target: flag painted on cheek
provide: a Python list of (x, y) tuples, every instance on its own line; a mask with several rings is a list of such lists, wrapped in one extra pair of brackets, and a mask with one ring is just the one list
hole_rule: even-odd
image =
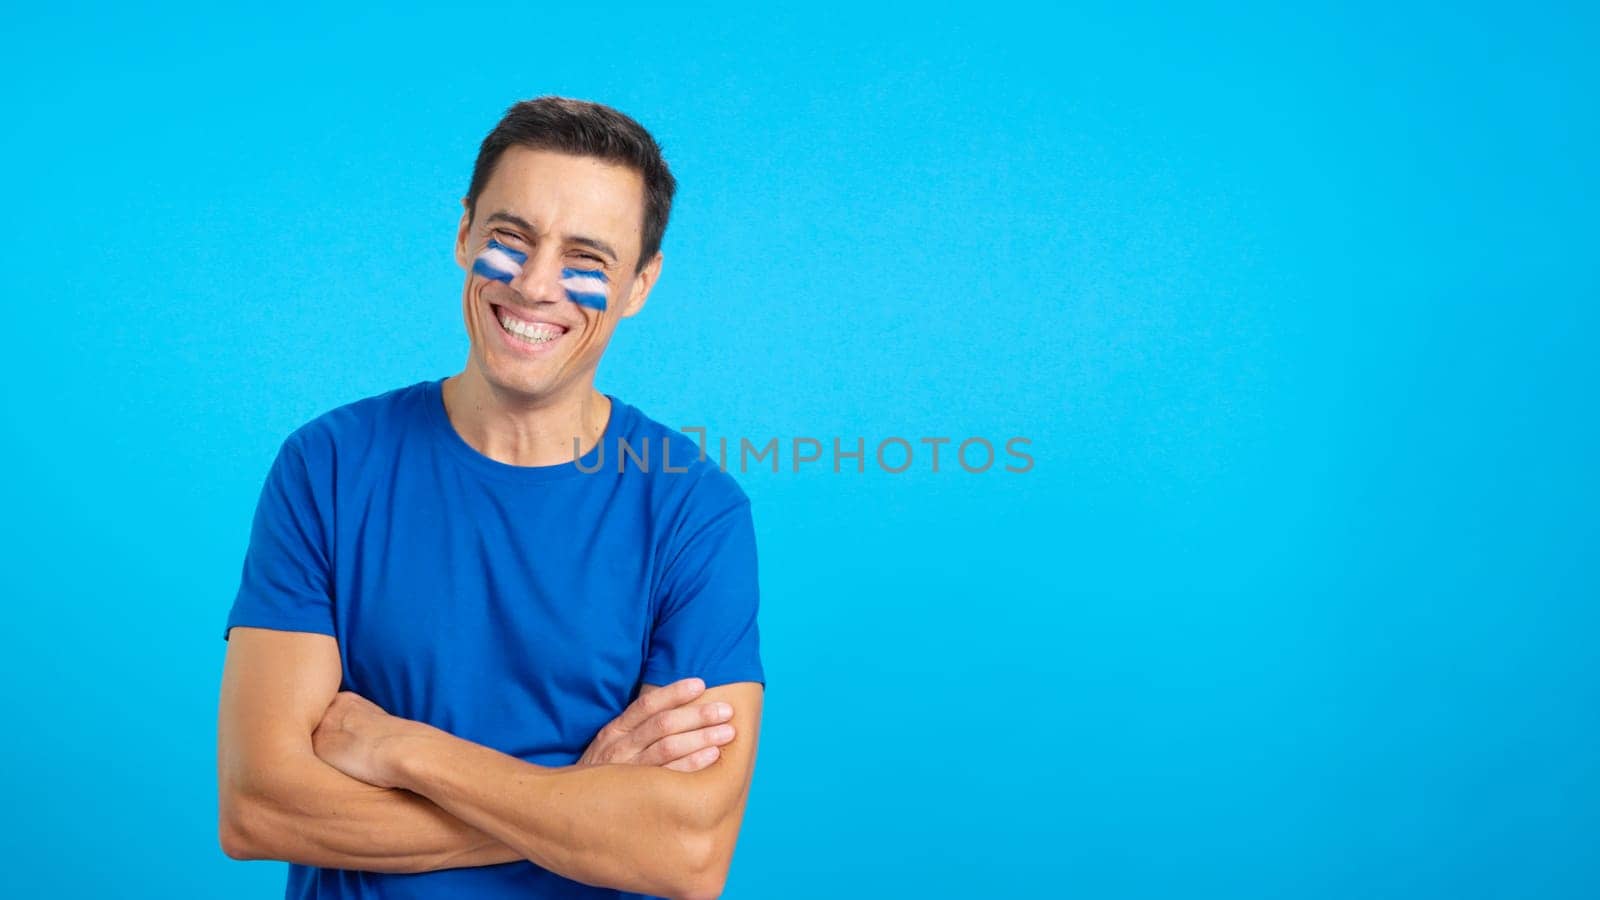
[(606, 295), (607, 279), (602, 271), (570, 268), (563, 268), (561, 283), (571, 301), (601, 311), (606, 310)]
[(473, 266), (473, 272), (489, 279), (509, 283), (521, 273), (522, 265), (526, 260), (527, 254), (506, 246), (491, 238), (484, 250), (476, 256)]
[[(491, 238), (485, 248), (475, 258), (472, 271), (486, 278), (508, 284), (520, 275), (528, 255)], [(604, 312), (606, 308), (607, 288), (608, 281), (603, 271), (563, 267), (561, 274), (561, 285), (570, 301)]]

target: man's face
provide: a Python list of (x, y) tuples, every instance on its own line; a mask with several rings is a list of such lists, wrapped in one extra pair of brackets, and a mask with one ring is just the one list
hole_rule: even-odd
[(467, 273), (462, 307), (471, 345), (472, 362), (491, 385), (536, 401), (555, 397), (575, 385), (589, 383), (618, 320), (641, 309), (660, 269), (661, 253), (635, 276), (642, 234), (643, 179), (636, 171), (593, 158), (514, 146), (505, 150), (477, 201), (472, 221), (463, 211), (455, 249), (456, 260)]

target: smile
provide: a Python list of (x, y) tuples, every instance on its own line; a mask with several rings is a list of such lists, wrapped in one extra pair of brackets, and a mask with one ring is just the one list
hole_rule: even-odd
[(491, 308), (502, 330), (514, 343), (526, 345), (530, 347), (544, 347), (556, 341), (567, 333), (567, 328), (558, 324), (527, 319), (513, 313), (505, 307), (491, 304)]

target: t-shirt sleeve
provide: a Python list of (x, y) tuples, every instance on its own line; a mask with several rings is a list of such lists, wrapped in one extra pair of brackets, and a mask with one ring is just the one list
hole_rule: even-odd
[(750, 501), (740, 492), (736, 502), (692, 528), (664, 572), (659, 589), (661, 593), (642, 681), (661, 686), (686, 677), (700, 677), (707, 687), (741, 681), (766, 682), (760, 656), (757, 618), (759, 599), (756, 545)]
[(328, 509), (314, 486), (313, 462), (309, 459), (299, 431), (284, 441), (266, 476), (255, 511), (238, 591), (225, 623), (224, 640), (233, 626), (249, 626), (335, 635), (330, 570)]

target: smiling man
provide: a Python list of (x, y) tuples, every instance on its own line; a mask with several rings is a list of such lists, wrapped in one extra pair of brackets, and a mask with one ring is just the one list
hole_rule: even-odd
[(218, 749), (220, 843), (231, 858), (289, 861), (289, 898), (716, 897), (725, 882), (753, 771), (765, 681), (758, 648), (756, 548), (749, 500), (731, 477), (700, 456), (697, 443), (593, 385), (597, 366), (619, 321), (640, 311), (657, 279), (675, 182), (650, 135), (631, 118), (599, 104), (548, 96), (514, 105), (481, 145), (454, 244), (470, 351), (460, 374), (418, 382), (330, 410), (298, 428), (282, 443), (259, 496), (238, 592), (227, 619)]

